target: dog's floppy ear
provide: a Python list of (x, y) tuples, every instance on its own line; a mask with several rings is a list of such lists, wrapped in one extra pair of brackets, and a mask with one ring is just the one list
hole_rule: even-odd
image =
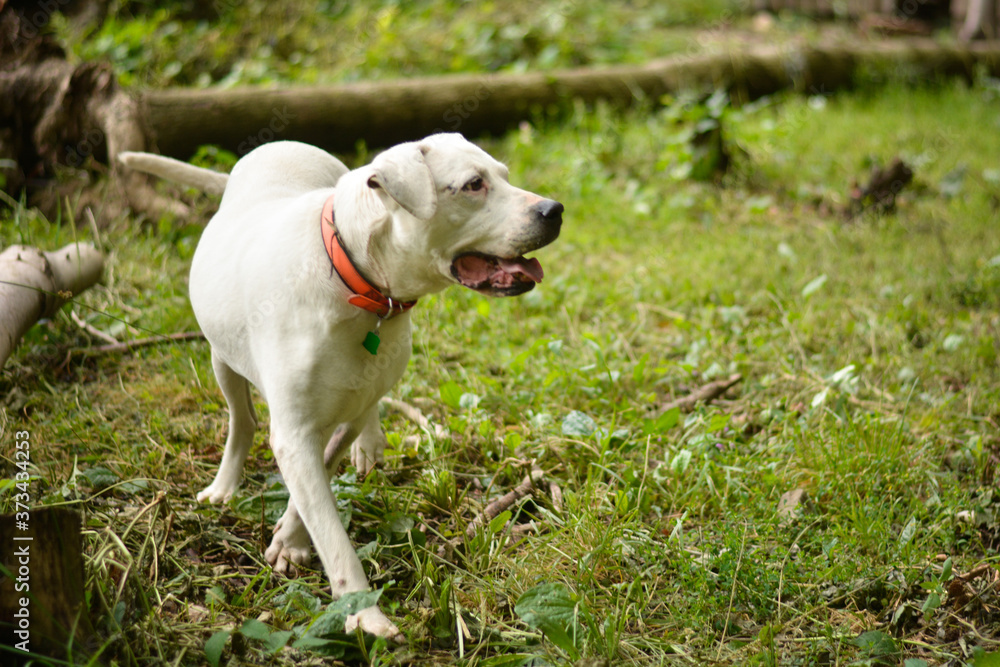
[(397, 146), (378, 155), (372, 163), (373, 174), (368, 178), (368, 186), (372, 188), (380, 188), (401, 207), (419, 219), (426, 220), (431, 218), (436, 211), (437, 201), (436, 187), (431, 172), (424, 159), (424, 151), (417, 143), (408, 143)]

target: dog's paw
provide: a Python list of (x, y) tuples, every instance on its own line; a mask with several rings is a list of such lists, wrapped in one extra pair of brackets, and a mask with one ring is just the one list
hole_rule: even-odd
[(207, 502), (211, 504), (225, 504), (231, 499), (237, 488), (236, 485), (221, 484), (215, 481), (196, 495), (198, 502)]
[(359, 627), (365, 632), (377, 636), (383, 637), (400, 644), (405, 643), (405, 638), (395, 625), (388, 619), (378, 607), (374, 606), (362, 610), (354, 615), (348, 616), (345, 623), (345, 632), (352, 633)]
[(360, 475), (366, 475), (378, 464), (382, 463), (384, 459), (385, 440), (384, 436), (370, 441), (365, 441), (360, 437), (352, 443), (351, 452), (351, 461)]
[(275, 572), (287, 575), (296, 566), (308, 566), (311, 561), (311, 542), (307, 531), (301, 521), (285, 521), (285, 516), (275, 525), (274, 536), (271, 543), (265, 552), (265, 558)]

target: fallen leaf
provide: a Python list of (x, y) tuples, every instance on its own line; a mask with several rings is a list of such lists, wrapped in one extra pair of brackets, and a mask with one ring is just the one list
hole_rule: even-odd
[(806, 489), (799, 488), (784, 493), (780, 498), (778, 503), (777, 512), (780, 523), (785, 524), (792, 522), (801, 515), (801, 506), (806, 497)]

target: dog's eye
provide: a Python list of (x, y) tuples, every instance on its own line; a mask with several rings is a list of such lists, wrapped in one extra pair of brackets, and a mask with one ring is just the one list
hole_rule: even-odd
[(465, 184), (462, 189), (464, 191), (469, 191), (476, 192), (482, 190), (484, 186), (484, 181), (482, 177), (477, 176)]

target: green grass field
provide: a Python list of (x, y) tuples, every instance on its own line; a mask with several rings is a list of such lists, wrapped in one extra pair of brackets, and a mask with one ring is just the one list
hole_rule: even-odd
[[(243, 488), (227, 508), (199, 506), (193, 496), (211, 480), (221, 455), (228, 418), (204, 342), (165, 343), (124, 354), (88, 354), (98, 342), (72, 322), (68, 311), (121, 340), (198, 329), (186, 297), (186, 270), (211, 204), (197, 221), (112, 219), (97, 239), (107, 256), (106, 280), (29, 334), (0, 376), (4, 466), (11, 471), (13, 431), (31, 430), (36, 504), (70, 506), (85, 515), (86, 587), (96, 627), (92, 664), (177, 665), (407, 664), (514, 665), (995, 665), (1000, 647), (1000, 493), (997, 489), (1000, 454), (1000, 86), (987, 78), (974, 84), (872, 85), (824, 98), (775, 97), (738, 109), (681, 97), (656, 110), (575, 109), (478, 143), (511, 167), (511, 181), (566, 204), (563, 234), (538, 254), (546, 280), (525, 297), (495, 301), (458, 288), (424, 299), (414, 311), (414, 358), (392, 397), (419, 408), (449, 435), (434, 435), (391, 409), (383, 416), (391, 447), (385, 466), (360, 482), (350, 468), (334, 480), (349, 531), (385, 609), (409, 638), (402, 648), (329, 632), (345, 605), (330, 601), (320, 569), (291, 579), (272, 576), (261, 555), (287, 496), (267, 445), (266, 406)], [(915, 168), (893, 214), (843, 215), (853, 182), (898, 155)], [(21, 206), (3, 210), (0, 242), (55, 247), (92, 233)], [(720, 121), (735, 164), (719, 183), (692, 180), (691, 130), (708, 115)], [(549, 483), (467, 539), (464, 531), (487, 503), (516, 487), (535, 466)], [(736, 372), (743, 380), (721, 399), (687, 412), (659, 410), (663, 403)], [(13, 483), (2, 481), (0, 510), (13, 511)]]

